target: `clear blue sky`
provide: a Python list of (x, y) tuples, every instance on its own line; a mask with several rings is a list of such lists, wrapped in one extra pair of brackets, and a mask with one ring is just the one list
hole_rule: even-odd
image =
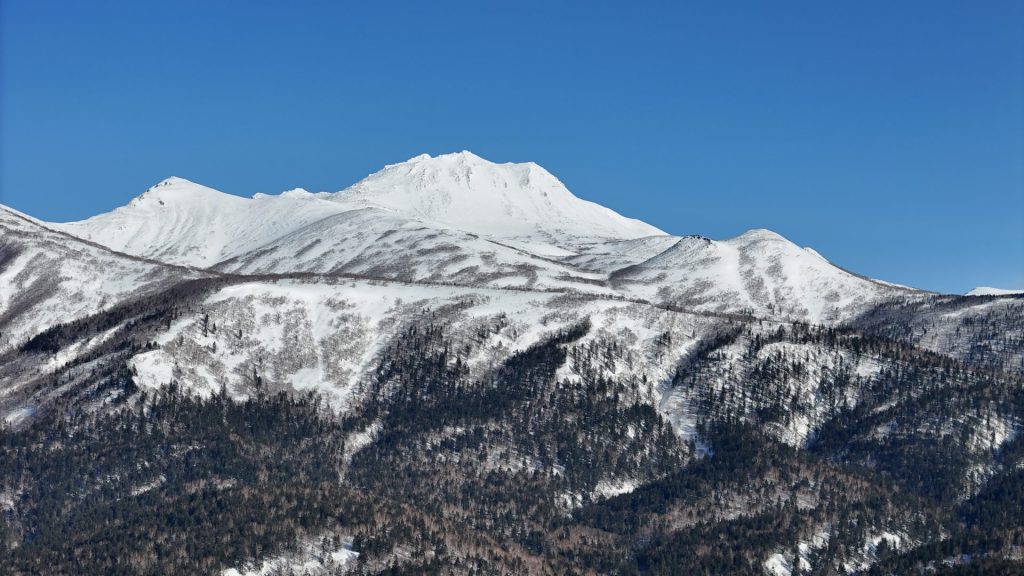
[(1024, 3), (1019, 0), (597, 3), (587, 2), (137, 2), (2, 0), (0, 202), (47, 220), (75, 220), (116, 207), (168, 175), (182, 176), (231, 193), (276, 192), (298, 186), (313, 190), (339, 190), (380, 167), (419, 154), (469, 150), (495, 161), (537, 161), (580, 195), (675, 233), (728, 237), (753, 227), (768, 227), (856, 272), (929, 289), (960, 292), (977, 285), (1024, 287)]

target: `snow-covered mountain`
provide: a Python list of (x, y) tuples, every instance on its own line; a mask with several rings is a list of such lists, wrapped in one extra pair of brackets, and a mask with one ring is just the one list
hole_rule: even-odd
[(770, 231), (756, 230), (727, 241), (671, 236), (654, 227), (574, 196), (558, 179), (536, 164), (495, 164), (466, 151), (434, 157), (423, 155), (385, 168), (340, 192), (315, 194), (300, 190), (242, 199), (178, 178), (166, 179), (125, 206), (80, 222), (53, 224), (55, 228), (122, 252), (169, 263), (243, 274), (342, 273), (398, 280), (473, 286), (575, 291), (644, 300), (702, 311), (773, 315), (828, 324), (851, 318), (875, 302), (916, 292), (851, 274), (835, 266), (810, 249), (801, 249)]
[(79, 222), (53, 225), (53, 227), (84, 239), (96, 242), (117, 251), (176, 264), (206, 268), (255, 249), (326, 217), (343, 212), (343, 208), (334, 203), (299, 192), (287, 192), (277, 196), (263, 195), (247, 198), (228, 194), (176, 177), (170, 177), (153, 186), (124, 206)]
[(103, 247), (48, 228), (38, 221), (11, 209), (0, 206), (0, 353), (23, 342), (55, 324), (69, 322), (102, 311), (126, 300), (153, 292), (170, 284), (201, 276), (201, 272), (144, 260), (115, 252)]
[(970, 296), (996, 296), (1011, 295), (1024, 294), (1024, 289), (1006, 289), (990, 287), (979, 286), (967, 292), (965, 295)]
[[(50, 224), (0, 208), (0, 434), (9, 466), (0, 466), (1, 573), (73, 572), (91, 557), (89, 573), (148, 570), (155, 573), (232, 573), (300, 567), (309, 574), (346, 570), (337, 563), (358, 554), (360, 573), (386, 573), (402, 567), (475, 573), (636, 573), (641, 556), (650, 573), (703, 573), (739, 561), (732, 573), (788, 573), (796, 563), (813, 572), (858, 573), (898, 552), (964, 534), (965, 520), (951, 511), (984, 502), (1012, 513), (1005, 525), (1020, 526), (1019, 507), (999, 500), (1023, 469), (1024, 298), (943, 296), (858, 276), (766, 229), (724, 240), (672, 235), (577, 198), (550, 174), (534, 164), (494, 164), (466, 152), (393, 164), (340, 192), (233, 196), (178, 178), (166, 179), (123, 207), (78, 223)], [(1012, 542), (1016, 534), (982, 526), (986, 541)]]
[[(443, 232), (455, 231), (487, 237), (547, 244), (552, 239), (623, 239), (665, 234), (655, 227), (622, 216), (606, 208), (577, 198), (556, 178), (536, 164), (494, 164), (468, 152), (431, 157), (425, 155), (386, 167), (342, 192), (313, 194), (297, 189), (277, 195), (256, 194), (252, 199), (231, 195), (176, 177), (165, 179), (122, 208), (79, 222), (57, 225), (60, 229), (119, 251), (180, 264), (207, 267), (254, 252), (320, 222), (316, 233), (328, 243), (339, 242), (347, 256), (354, 256), (353, 246), (346, 246), (346, 235), (364, 233), (368, 220), (390, 219), (385, 227), (370, 222), (369, 227), (382, 233), (404, 228), (427, 228)], [(324, 238), (323, 220), (342, 215)]]
[(889, 298), (913, 295), (918, 291), (898, 287), (853, 274), (833, 265), (812, 249), (802, 248), (770, 230), (756, 229), (726, 241), (717, 241), (698, 236), (683, 237), (655, 257), (612, 273), (612, 280), (616, 287), (658, 302), (689, 309), (723, 312), (743, 311), (761, 317), (778, 317), (822, 323), (832, 323), (847, 319), (869, 306)]
[(530, 240), (596, 238), (625, 239), (664, 234), (661, 230), (640, 221), (626, 218), (602, 206), (578, 198), (548, 171), (532, 162), (495, 164), (467, 151), (434, 157), (422, 155), (398, 164), (390, 165), (332, 197), (335, 201), (360, 207), (371, 206), (383, 207), (405, 217), (494, 238), (522, 238)]

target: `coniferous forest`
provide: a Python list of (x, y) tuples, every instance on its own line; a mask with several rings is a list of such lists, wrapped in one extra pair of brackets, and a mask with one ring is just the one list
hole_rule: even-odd
[[(772, 559), (798, 574), (989, 574), (1017, 572), (1024, 531), (1024, 443), (998, 426), (1024, 414), (1023, 374), (921, 349), (906, 339), (859, 328), (726, 320), (676, 362), (662, 394), (684, 393), (693, 407), (694, 434), (685, 440), (646, 395), (654, 383), (616, 374), (616, 364), (639, 361), (613, 337), (597, 337), (589, 320), (571, 323), (480, 371), (470, 368), (471, 344), (510, 328), (500, 315), (465, 331), (437, 310), (420, 309), (381, 350), (348, 409), (340, 412), (320, 393), (280, 389), (268, 371), (253, 370), (246, 399), (223, 388), (202, 396), (173, 383), (155, 390), (137, 387), (131, 355), (158, 349), (155, 339), (179, 318), (191, 317), (196, 334), (233, 333), (227, 316), (202, 310), (203, 296), (221, 285), (200, 283), (145, 301), (46, 332), (24, 345), (18, 358), (51, 355), (90, 335), (128, 326), (87, 356), (39, 379), (42, 390), (79, 385), (75, 403), (103, 408), (74, 412), (57, 404), (25, 425), (0, 431), (1, 572), (13, 574), (133, 574), (216, 573), (273, 558), (297, 560), (270, 565), (268, 573), (299, 574), (296, 567), (314, 561), (316, 573), (601, 574), (746, 574), (766, 572)], [(653, 353), (672, 344), (667, 332), (652, 340)], [(801, 422), (814, 431), (795, 442), (790, 436)], [(867, 358), (879, 369), (869, 376), (857, 368)], [(343, 562), (338, 551), (358, 553)]]
[(1024, 576), (1024, 1), (772, 2), (111, 2), (0, 0), (0, 576)]

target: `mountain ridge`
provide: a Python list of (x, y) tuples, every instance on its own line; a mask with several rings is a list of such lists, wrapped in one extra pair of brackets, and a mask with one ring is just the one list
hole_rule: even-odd
[(1024, 294), (1024, 289), (1008, 289), (983, 286), (979, 286), (965, 293), (966, 296), (999, 296)]
[[(242, 573), (298, 567), (306, 574), (423, 572), (544, 574), (661, 573), (792, 574), (794, 566), (820, 573), (912, 573), (967, 550), (973, 561), (1013, 562), (1022, 520), (1013, 506), (1024, 468), (1024, 297), (941, 295), (862, 278), (769, 230), (755, 228), (728, 240), (656, 234), (597, 209), (581, 220), (606, 222), (604, 237), (583, 226), (563, 231), (557, 210), (546, 214), (545, 197), (565, 214), (586, 205), (539, 167), (491, 164), (464, 153), (436, 160), (426, 155), (392, 166), (351, 195), (293, 190), (277, 195), (231, 196), (173, 176), (121, 208), (79, 223), (55, 225), (0, 209), (0, 421), (0, 520), (0, 571), (16, 573)], [(464, 224), (477, 188), (494, 200), (487, 208), (502, 221), (492, 236)], [(508, 188), (530, 197), (507, 211)], [(402, 204), (424, 190), (431, 202)]]
[(345, 272), (411, 281), (451, 281), (460, 285), (554, 289), (613, 294), (699, 310), (767, 315), (780, 306), (796, 319), (832, 323), (851, 318), (871, 304), (907, 293), (908, 289), (858, 276), (836, 267), (811, 248), (800, 248), (773, 231), (757, 227), (729, 240), (701, 240), (673, 235), (573, 195), (555, 176), (533, 162), (497, 164), (466, 151), (436, 156), (423, 155), (387, 166), (337, 193), (312, 193), (297, 188), (277, 195), (257, 194), (250, 198), (226, 194), (179, 177), (168, 177), (121, 208), (81, 221), (50, 226), (128, 254), (176, 264), (233, 273)]
[[(539, 232), (549, 234), (564, 233), (624, 238), (663, 234), (661, 230), (637, 220), (626, 218), (602, 206), (578, 198), (548, 171), (533, 162), (500, 164), (488, 161), (468, 151), (435, 156), (423, 154), (404, 162), (390, 165), (334, 195), (332, 200), (381, 206), (430, 221), (436, 221), (462, 230), (490, 236), (511, 237)], [(542, 229), (531, 229), (527, 224), (533, 224)]]

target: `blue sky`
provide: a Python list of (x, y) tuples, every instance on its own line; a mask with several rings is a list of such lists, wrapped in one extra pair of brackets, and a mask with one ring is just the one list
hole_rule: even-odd
[(168, 175), (178, 175), (232, 193), (276, 192), (298, 186), (313, 190), (339, 190), (380, 167), (425, 152), (434, 154), (467, 149), (494, 161), (536, 161), (560, 177), (576, 194), (678, 234), (697, 233), (721, 239), (754, 227), (770, 228), (856, 272), (934, 290), (961, 292), (977, 285), (1024, 287), (1024, 7), (1019, 0), (966, 1), (565, 3), (227, 2), (56, 2), (38, 0), (1, 3), (0, 202), (47, 220), (75, 220), (119, 206)]

